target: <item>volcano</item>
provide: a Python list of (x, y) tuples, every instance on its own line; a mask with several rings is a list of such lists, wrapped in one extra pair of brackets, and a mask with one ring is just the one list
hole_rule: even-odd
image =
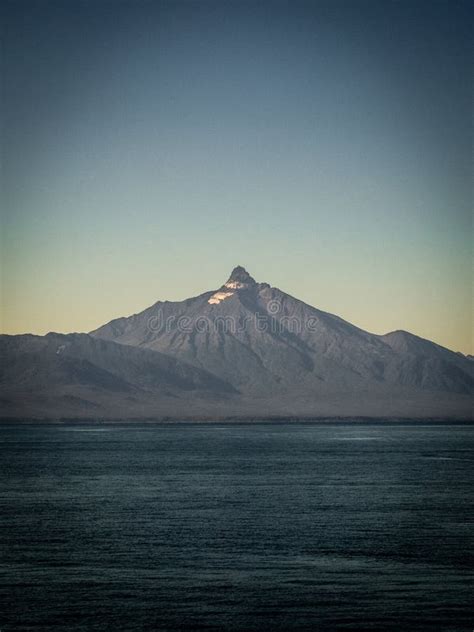
[(82, 418), (135, 418), (306, 417), (348, 417), (471, 418), (474, 387), (474, 364), (470, 358), (404, 331), (396, 331), (381, 335), (367, 332), (334, 315), (315, 308), (269, 284), (257, 282), (243, 266), (236, 266), (222, 286), (182, 301), (159, 301), (140, 313), (116, 319), (87, 334), (0, 337), (0, 351), (5, 359), (0, 377), (4, 416), (78, 416)]

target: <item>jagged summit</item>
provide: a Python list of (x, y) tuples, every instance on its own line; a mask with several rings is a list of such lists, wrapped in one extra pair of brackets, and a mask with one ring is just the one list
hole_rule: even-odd
[(234, 295), (237, 290), (247, 290), (258, 285), (251, 275), (247, 272), (245, 268), (241, 266), (238, 266), (233, 269), (228, 281), (214, 294), (208, 299), (208, 304), (218, 304)]
[(239, 265), (234, 268), (226, 284), (224, 285), (229, 286), (228, 284), (232, 283), (243, 284), (248, 285), (256, 283), (254, 279), (247, 271), (244, 267)]

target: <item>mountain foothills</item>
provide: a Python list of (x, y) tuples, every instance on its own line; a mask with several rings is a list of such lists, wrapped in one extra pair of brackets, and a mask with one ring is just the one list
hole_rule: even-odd
[(334, 315), (318, 310), (266, 283), (258, 283), (239, 265), (222, 287), (179, 302), (160, 301), (138, 314), (113, 320), (89, 334), (0, 336), (0, 398), (2, 418), (56, 419), (60, 418), (103, 419), (139, 419), (245, 417), (350, 417), (471, 418), (474, 387), (474, 363), (472, 359), (404, 331), (397, 331), (381, 336), (366, 332)]

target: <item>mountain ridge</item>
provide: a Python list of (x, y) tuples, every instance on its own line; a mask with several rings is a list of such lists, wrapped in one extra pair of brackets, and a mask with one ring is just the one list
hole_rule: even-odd
[[(302, 363), (312, 370), (318, 365), (323, 373), (331, 374), (331, 364), (339, 362), (340, 381), (344, 382), (342, 374), (347, 371), (377, 380), (381, 379), (383, 373), (394, 382), (401, 371), (399, 333), (391, 332), (383, 335), (371, 334), (337, 316), (313, 307), (266, 283), (258, 283), (239, 265), (231, 274), (228, 281), (215, 291), (207, 292), (185, 301), (158, 303), (131, 317), (115, 320), (93, 331), (91, 335), (134, 346), (150, 348), (175, 356), (220, 375), (232, 383), (241, 386), (250, 366), (244, 365), (240, 371), (228, 363), (229, 356), (233, 353), (239, 356), (246, 352), (249, 365), (255, 365), (256, 359), (260, 369), (268, 370), (277, 363), (274, 351), (285, 354), (285, 361), (290, 368)], [(458, 354), (426, 340), (422, 351), (414, 354), (442, 362), (436, 369), (446, 374), (449, 362), (459, 368), (463, 361)], [(473, 386), (470, 376), (456, 384), (452, 377), (438, 375), (432, 382), (435, 387), (464, 392)], [(422, 387), (431, 381), (420, 373), (427, 370), (425, 366), (417, 369), (420, 379), (399, 376), (401, 383), (410, 382)], [(411, 348), (405, 352), (413, 354), (413, 340), (423, 340), (409, 333)], [(228, 324), (225, 339), (216, 322)], [(245, 287), (231, 287), (227, 284), (244, 279)], [(177, 326), (181, 319), (185, 319), (187, 328)], [(263, 375), (253, 376), (262, 385)], [(199, 324), (207, 325), (207, 331), (201, 331)], [(287, 373), (281, 365), (277, 373)], [(469, 370), (467, 365), (460, 370)]]
[[(62, 344), (57, 333), (38, 338), (36, 355), (26, 350), (31, 342), (18, 340), (16, 351), (9, 356), (10, 367), (0, 373), (0, 390), (5, 391), (10, 412), (16, 406), (14, 383), (23, 379), (29, 390), (51, 401), (43, 410), (61, 411), (64, 407), (62, 397), (77, 397), (99, 416), (124, 415), (135, 418), (140, 411), (147, 417), (171, 416), (177, 418), (194, 410), (194, 415), (309, 416), (363, 416), (454, 417), (471, 418), (474, 387), (474, 364), (469, 358), (401, 329), (381, 335), (370, 333), (333, 314), (318, 309), (266, 283), (258, 283), (243, 266), (236, 266), (222, 286), (181, 301), (159, 301), (138, 313), (113, 320), (87, 334), (66, 334)], [(66, 361), (48, 351), (46, 364), (41, 355), (49, 348), (43, 341), (49, 337), (54, 346), (67, 345)], [(68, 403), (68, 412), (81, 413), (81, 402)], [(4, 354), (9, 344), (0, 336), (0, 353)], [(28, 362), (37, 367), (36, 377), (25, 369)], [(186, 388), (181, 378), (184, 374), (193, 388)], [(59, 374), (64, 383), (59, 387), (55, 380)], [(23, 373), (14, 372), (21, 364)], [(42, 372), (43, 383), (37, 382)]]

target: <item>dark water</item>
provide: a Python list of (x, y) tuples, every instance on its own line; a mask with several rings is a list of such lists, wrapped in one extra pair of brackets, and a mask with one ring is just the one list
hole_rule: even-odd
[(473, 591), (473, 503), (474, 427), (459, 425), (373, 425), (235, 424), (230, 426), (201, 424), (169, 426), (0, 426), (0, 546), (0, 630), (228, 630), (232, 631), (347, 630), (473, 630), (474, 622), (469, 606)]

